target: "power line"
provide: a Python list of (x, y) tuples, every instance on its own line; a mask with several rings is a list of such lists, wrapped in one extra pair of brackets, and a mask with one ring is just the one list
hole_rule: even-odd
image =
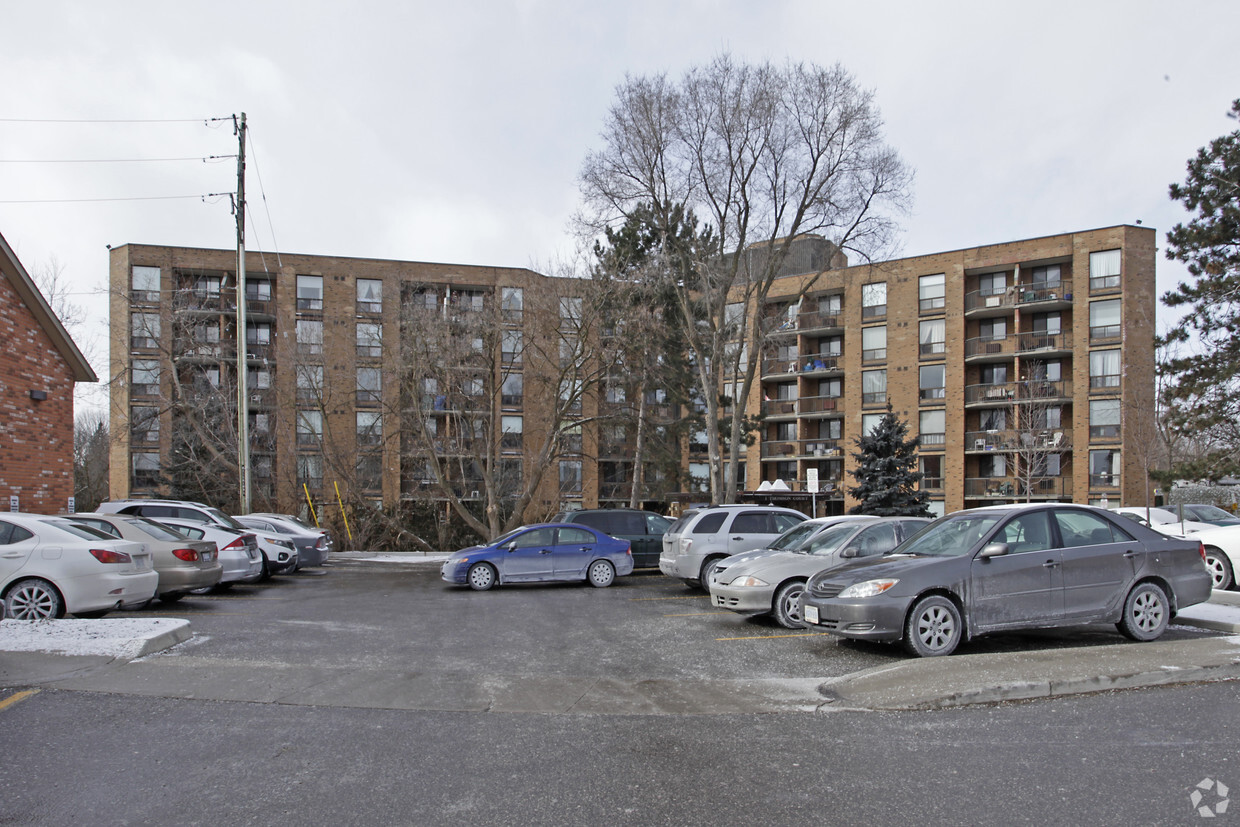
[(129, 197), (89, 198), (59, 199), (0, 200), (0, 204), (30, 204), (53, 203), (86, 203), (163, 200), (198, 199), (205, 201), (209, 198), (221, 198), (232, 194), (230, 193), (211, 193), (207, 194), (165, 196)]
[(31, 164), (48, 163), (123, 163), (200, 161), (204, 163), (233, 159), (237, 157), (233, 155), (221, 155), (219, 156), (205, 156), (162, 158), (130, 158), (108, 159), (0, 159), (0, 164), (6, 164), (27, 163)]
[(37, 119), (15, 118), (0, 118), (0, 122), (15, 123), (65, 123), (88, 124), (120, 124), (135, 123), (139, 124), (156, 123), (201, 123), (205, 125), (215, 122), (229, 121), (233, 120), (232, 116), (222, 118), (218, 117), (183, 119)]
[[(248, 141), (254, 161), (255, 171), (257, 175), (259, 184), (260, 192), (269, 227), (273, 236), (273, 245), (277, 260), (278, 266), (282, 266), (282, 262), (279, 251), (279, 245), (273, 222), (271, 218), (267, 199), (255, 148), (251, 128), (250, 132), (247, 136)], [(266, 267), (265, 260), (264, 267)]]

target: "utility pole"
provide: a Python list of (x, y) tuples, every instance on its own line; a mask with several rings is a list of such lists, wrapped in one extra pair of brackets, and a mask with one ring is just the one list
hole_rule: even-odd
[(250, 468), (250, 444), (248, 432), (248, 366), (246, 318), (245, 203), (245, 170), (246, 114), (242, 112), (236, 126), (239, 142), (237, 177), (236, 229), (237, 239), (236, 320), (237, 379), (237, 414), (239, 493), (239, 506), (243, 515), (252, 511)]

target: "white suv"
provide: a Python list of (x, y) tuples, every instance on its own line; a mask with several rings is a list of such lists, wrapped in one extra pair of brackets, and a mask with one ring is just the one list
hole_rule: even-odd
[(732, 554), (766, 547), (787, 529), (807, 519), (805, 514), (789, 508), (754, 505), (721, 505), (692, 509), (686, 512), (668, 529), (663, 538), (663, 551), (659, 560), (660, 570), (666, 575), (682, 579), (687, 585), (706, 588), (713, 570), (720, 560)]

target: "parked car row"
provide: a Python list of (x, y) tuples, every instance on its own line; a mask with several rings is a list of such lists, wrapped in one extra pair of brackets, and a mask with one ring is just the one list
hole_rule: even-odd
[(189, 594), (218, 589), (325, 562), (332, 545), (329, 533), (308, 527), (288, 515), (247, 515), (244, 519), (258, 523), (254, 528), (204, 504), (175, 501), (138, 500), (103, 503), (97, 512), (54, 516), (25, 514), (0, 514), (0, 615), (20, 619), (57, 618), (69, 613), (80, 617), (96, 617), (118, 608), (136, 608), (155, 598), (171, 603)]

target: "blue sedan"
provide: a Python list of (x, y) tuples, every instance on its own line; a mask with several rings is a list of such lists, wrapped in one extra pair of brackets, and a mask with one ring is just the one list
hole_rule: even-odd
[(488, 544), (463, 549), (452, 554), (441, 567), (442, 580), (481, 591), (488, 590), (498, 583), (537, 582), (585, 580), (595, 587), (609, 587), (617, 576), (630, 574), (634, 567), (630, 544), (585, 526), (555, 523), (523, 526), (507, 533)]

